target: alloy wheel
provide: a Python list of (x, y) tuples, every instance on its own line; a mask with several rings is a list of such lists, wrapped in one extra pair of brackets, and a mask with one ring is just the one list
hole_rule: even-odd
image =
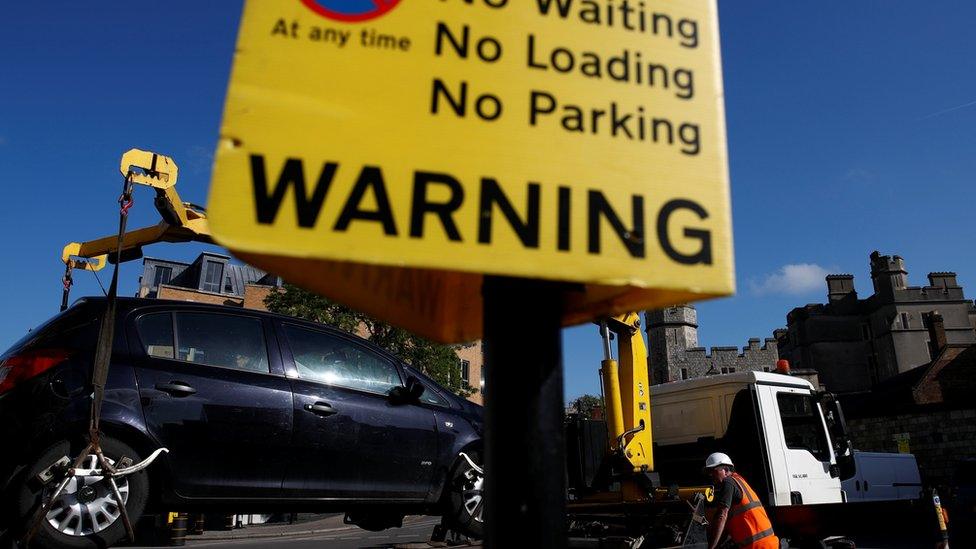
[[(76, 470), (79, 475), (71, 478), (58, 500), (54, 502), (46, 515), (46, 519), (53, 529), (67, 535), (81, 537), (100, 532), (111, 526), (121, 515), (121, 506), (128, 502), (129, 484), (123, 476), (115, 479), (122, 502), (118, 502), (109, 483), (101, 475), (101, 469), (97, 456), (90, 454)], [(45, 498), (50, 498), (55, 488), (50, 486), (45, 494)], [(108, 463), (114, 465), (114, 461), (106, 457)]]
[(483, 523), (484, 504), (483, 497), (484, 476), (472, 468), (468, 468), (464, 473), (464, 479), (462, 483), (462, 501), (465, 509), (470, 516), (478, 523)]

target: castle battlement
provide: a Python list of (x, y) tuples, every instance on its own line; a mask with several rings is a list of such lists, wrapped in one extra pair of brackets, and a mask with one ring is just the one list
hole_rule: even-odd
[(659, 383), (709, 375), (742, 371), (772, 371), (779, 357), (776, 338), (750, 338), (745, 347), (731, 346), (715, 346), (708, 348), (698, 346), (698, 330), (697, 313), (691, 305), (682, 305), (646, 313), (649, 348), (649, 369), (654, 383)]

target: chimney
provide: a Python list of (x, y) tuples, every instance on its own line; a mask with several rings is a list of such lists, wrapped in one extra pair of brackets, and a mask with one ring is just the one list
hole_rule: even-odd
[(907, 285), (907, 272), (904, 267), (904, 260), (899, 256), (882, 256), (877, 250), (870, 255), (871, 275), (876, 294), (887, 294), (894, 290), (906, 289)]
[(928, 274), (929, 285), (933, 287), (946, 288), (958, 288), (957, 279), (957, 274), (953, 272), (934, 272)]
[(944, 325), (944, 320), (941, 314), (937, 311), (928, 312), (929, 326), (929, 335), (930, 341), (929, 343), (933, 360), (939, 356), (947, 344), (946, 335)]
[(832, 303), (840, 301), (849, 296), (853, 296), (856, 301), (856, 292), (854, 288), (854, 276), (849, 274), (838, 274), (834, 275), (828, 275), (826, 278), (828, 293), (828, 300)]

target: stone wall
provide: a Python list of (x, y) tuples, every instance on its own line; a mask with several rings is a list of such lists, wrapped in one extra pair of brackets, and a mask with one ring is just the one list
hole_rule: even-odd
[(712, 347), (709, 351), (701, 347), (674, 351), (669, 359), (670, 381), (691, 378), (701, 377), (706, 375), (747, 371), (772, 371), (779, 357), (775, 339), (769, 338), (762, 345), (759, 338), (751, 338), (745, 348), (731, 347)]
[(955, 464), (962, 458), (976, 456), (976, 408), (955, 409), (930, 409), (888, 416), (850, 419), (848, 423), (854, 447), (861, 451), (894, 452), (903, 451), (915, 454), (917, 459), (924, 483), (939, 487), (941, 492), (950, 482)]

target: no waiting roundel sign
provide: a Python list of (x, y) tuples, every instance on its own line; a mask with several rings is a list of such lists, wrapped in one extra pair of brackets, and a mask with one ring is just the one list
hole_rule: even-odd
[(401, 0), (301, 0), (305, 5), (315, 12), (330, 19), (352, 22), (370, 20), (381, 16), (394, 8)]

